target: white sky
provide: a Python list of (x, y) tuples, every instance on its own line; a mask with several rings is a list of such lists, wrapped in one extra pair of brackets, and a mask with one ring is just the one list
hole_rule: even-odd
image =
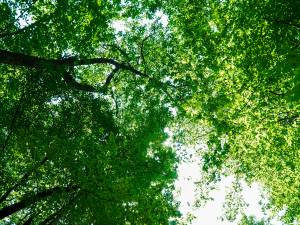
[[(193, 203), (195, 200), (195, 186), (194, 182), (198, 181), (201, 174), (199, 164), (200, 160), (198, 156), (194, 154), (192, 158), (193, 162), (184, 162), (179, 165), (178, 170), (178, 178), (176, 182), (176, 188), (182, 192), (177, 196), (177, 200), (181, 201), (180, 210), (184, 216), (185, 215), (190, 212), (196, 217), (191, 224), (194, 225), (236, 225), (238, 221), (231, 222), (223, 221), (219, 218), (223, 216), (224, 212), (222, 207), (225, 199), (226, 191), (230, 185), (234, 181), (233, 177), (224, 178), (220, 183), (217, 189), (212, 192), (213, 201), (209, 201), (204, 207), (200, 208), (194, 208)], [(254, 215), (258, 219), (262, 219), (264, 215), (258, 202), (261, 200), (261, 188), (258, 184), (254, 184), (250, 187), (243, 183), (242, 184), (243, 188), (243, 192), (242, 192), (244, 199), (248, 205), (244, 213), (249, 216)], [(272, 225), (282, 225), (279, 221), (274, 219), (271, 222)]]

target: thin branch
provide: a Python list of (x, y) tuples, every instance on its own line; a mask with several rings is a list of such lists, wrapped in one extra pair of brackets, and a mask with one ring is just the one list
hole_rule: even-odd
[(269, 91), (270, 93), (278, 96), (284, 96), (286, 94), (282, 93), (277, 93), (273, 91)]
[(29, 215), (30, 218), (31, 214), (30, 216), (31, 212), (29, 212), (24, 215), (26, 216), (23, 216), (22, 220), (21, 218), (17, 225), (24, 225), (24, 222), (25, 224)]
[(119, 110), (118, 99), (117, 99), (113, 90), (111, 90), (111, 94), (113, 101), (114, 99), (115, 107), (115, 115), (118, 116), (119, 112)]
[(21, 225), (28, 225), (32, 224), (34, 217), (34, 215), (32, 215)]
[[(14, 26), (17, 21), (25, 14), (21, 13), (20, 13), (18, 17), (14, 18), (14, 20), (8, 23), (5, 27), (1, 29), (0, 33), (0, 37), (1, 39), (1, 35), (4, 33), (10, 33), (8, 32), (4, 32), (4, 31), (9, 29), (10, 27)], [(22, 10), (24, 11), (29, 11), (32, 6), (32, 4), (29, 4), (30, 5), (26, 8)]]
[(119, 70), (121, 68), (117, 67), (113, 69), (111, 73), (107, 76), (106, 82), (105, 82), (104, 86), (106, 89), (111, 82), (114, 76)]
[(35, 56), (26, 55), (21, 53), (12, 52), (5, 50), (0, 50), (0, 64), (5, 64), (19, 66), (23, 66), (31, 68), (42, 68), (53, 67), (54, 69), (61, 70), (65, 67), (69, 67), (85, 65), (102, 64), (109, 64), (119, 68), (125, 70), (129, 71), (139, 76), (149, 78), (147, 74), (137, 70), (131, 66), (121, 62), (116, 61), (115, 59), (110, 58), (106, 58), (98, 57), (100, 58), (82, 59), (77, 59), (73, 57), (66, 58), (60, 59), (47, 59)]
[(119, 62), (113, 59), (109, 58), (94, 58), (90, 59), (82, 59), (76, 60), (72, 62), (60, 62), (63, 64), (72, 64), (75, 66), (83, 65), (102, 64), (109, 64), (113, 65), (117, 68), (125, 70), (133, 73), (142, 77), (148, 78), (150, 77), (146, 74), (138, 70), (137, 70), (131, 66), (121, 62)]
[(298, 116), (297, 114), (289, 117), (287, 116), (283, 118), (278, 119), (278, 122), (281, 123), (286, 123), (286, 124), (294, 122), (295, 120), (299, 118), (299, 114)]
[(10, 32), (0, 33), (0, 39), (3, 38), (10, 36), (14, 36), (22, 33), (23, 32), (35, 27), (36, 27), (40, 24), (43, 23), (53, 16), (56, 12), (55, 10), (54, 12), (53, 12), (48, 15), (43, 16), (41, 19), (34, 22), (30, 24), (29, 25), (12, 32)]
[(14, 36), (26, 31), (36, 26), (42, 22), (40, 21), (36, 21), (36, 22), (29, 24), (29, 25), (19, 29), (15, 31), (11, 32), (0, 33), (0, 39), (3, 38), (10, 36)]
[(65, 70), (63, 78), (66, 83), (73, 88), (77, 90), (89, 92), (95, 92), (97, 91), (94, 87), (90, 85), (77, 82), (73, 76), (72, 76), (70, 71)]

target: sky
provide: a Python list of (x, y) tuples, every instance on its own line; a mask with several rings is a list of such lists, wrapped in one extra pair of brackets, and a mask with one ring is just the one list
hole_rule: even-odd
[[(222, 207), (225, 199), (226, 192), (228, 191), (230, 184), (234, 181), (234, 177), (223, 178), (219, 184), (218, 188), (210, 194), (214, 200), (207, 203), (204, 207), (198, 208), (193, 207), (193, 203), (196, 199), (195, 196), (196, 190), (195, 182), (197, 182), (201, 176), (201, 168), (199, 167), (200, 159), (198, 155), (191, 148), (190, 151), (193, 154), (191, 162), (183, 162), (179, 164), (178, 171), (178, 178), (175, 184), (177, 190), (180, 190), (180, 194), (178, 194), (176, 198), (181, 202), (180, 206), (180, 210), (184, 216), (191, 211), (195, 217), (196, 217), (190, 225), (236, 225), (237, 221), (232, 222), (226, 221), (221, 220), (222, 215), (224, 215), (224, 211)], [(252, 215), (259, 219), (263, 219), (264, 215), (258, 201), (264, 200), (261, 196), (262, 187), (256, 183), (249, 186), (244, 182), (242, 182), (243, 191), (242, 192), (243, 197), (248, 206), (245, 210), (245, 214), (249, 216)], [(271, 225), (283, 225), (277, 220), (275, 219), (271, 221)]]

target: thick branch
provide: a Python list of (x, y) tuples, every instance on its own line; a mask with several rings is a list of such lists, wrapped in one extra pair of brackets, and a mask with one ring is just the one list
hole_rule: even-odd
[[(121, 70), (128, 71), (138, 76), (150, 79), (153, 82), (157, 83), (159, 88), (165, 92), (172, 101), (174, 101), (173, 97), (168, 92), (165, 87), (164, 83), (159, 81), (136, 69), (131, 66), (121, 62), (119, 62), (114, 59), (109, 58), (105, 58), (99, 57), (101, 58), (81, 59), (77, 59), (73, 57), (69, 58), (57, 59), (47, 59), (35, 56), (31, 56), (20, 53), (11, 52), (6, 50), (0, 50), (0, 64), (5, 64), (17, 66), (24, 66), (30, 68), (51, 68), (56, 69), (60, 71), (65, 71), (67, 67), (71, 67), (83, 65), (102, 64), (108, 64), (112, 65)], [(73, 87), (82, 90), (95, 92), (96, 90), (90, 86), (82, 85), (78, 86), (78, 82), (73, 82)], [(70, 77), (67, 76), (65, 79), (73, 80), (72, 76)], [(107, 82), (110, 82), (109, 77)]]
[(31, 56), (20, 53), (11, 52), (6, 50), (0, 50), (0, 64), (5, 64), (19, 66), (24, 66), (30, 68), (52, 67), (56, 69), (63, 68), (61, 67), (68, 66), (70, 67), (75, 66), (85, 65), (100, 64), (108, 64), (113, 65), (118, 68), (129, 71), (137, 75), (148, 78), (148, 75), (144, 73), (137, 70), (131, 66), (122, 63), (110, 58), (102, 58), (80, 59), (76, 59), (72, 57), (63, 59), (47, 59), (35, 56)]
[(20, 53), (12, 52), (5, 50), (0, 50), (0, 62), (1, 64), (5, 64), (17, 66), (24, 66), (28, 68), (32, 68), (51, 67), (59, 67), (63, 65), (63, 64), (67, 65), (67, 62), (62, 60), (48, 59), (46, 59), (34, 56), (27, 55)]
[(78, 187), (76, 186), (71, 186), (67, 187), (56, 187), (42, 191), (24, 198), (18, 202), (0, 209), (0, 220), (13, 214), (19, 211), (28, 207), (32, 204), (37, 202), (44, 198), (48, 197), (56, 193), (67, 192), (72, 191), (78, 189)]
[(113, 77), (116, 72), (121, 69), (129, 71), (136, 75), (149, 78), (148, 75), (137, 70), (131, 66), (124, 63), (121, 63), (113, 59), (109, 58), (103, 58), (81, 59), (77, 59), (73, 57), (69, 58), (59, 59), (48, 59), (42, 58), (35, 56), (31, 56), (20, 53), (11, 52), (6, 50), (0, 50), (0, 64), (5, 64), (19, 66), (24, 66), (30, 68), (51, 68), (56, 69), (60, 71), (65, 71), (63, 75), (64, 81), (69, 85), (75, 89), (83, 91), (93, 92), (97, 92), (97, 89), (87, 84), (82, 84), (76, 81), (69, 71), (67, 71), (65, 67), (72, 68), (75, 66), (85, 65), (100, 64), (109, 64), (115, 66), (115, 69), (109, 74), (103, 87), (103, 89), (106, 89)]

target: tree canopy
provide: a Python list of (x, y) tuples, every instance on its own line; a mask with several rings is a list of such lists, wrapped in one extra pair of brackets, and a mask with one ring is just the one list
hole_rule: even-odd
[(223, 175), (234, 174), (237, 178), (245, 179), (250, 183), (258, 180), (268, 192), (270, 199), (270, 206), (275, 212), (284, 211), (283, 221), (288, 224), (299, 222), (299, 135), (299, 43), (300, 28), (299, 13), (300, 1), (190, 1), (177, 1), (181, 6), (173, 10), (175, 17), (171, 19), (178, 28), (176, 32), (185, 40), (184, 44), (189, 47), (189, 54), (199, 56), (195, 59), (190, 57), (190, 64), (195, 65), (192, 73), (199, 84), (197, 90), (184, 107), (196, 122), (208, 127), (209, 133), (207, 137), (208, 151), (201, 153), (203, 158), (203, 170), (210, 174), (210, 180), (218, 180)]
[[(0, 3), (0, 217), (4, 224), (162, 224), (178, 224), (179, 217), (178, 204), (173, 196), (174, 184), (177, 174), (176, 167), (181, 158), (175, 150), (164, 143), (169, 138), (165, 128), (172, 128), (173, 142), (177, 145), (195, 145), (200, 142), (207, 144), (207, 149), (199, 152), (202, 162), (202, 175), (208, 179), (199, 183), (199, 190), (208, 191), (210, 183), (217, 182), (222, 176), (233, 175), (238, 179), (262, 184), (269, 197), (269, 207), (275, 214), (284, 210), (283, 222), (287, 224), (298, 223), (300, 219), (299, 146), (300, 54), (300, 2), (296, 0), (266, 0), (262, 1), (216, 0), (129, 1), (125, 0), (55, 1), (8, 0)], [(244, 216), (239, 224), (263, 224), (266, 222)], [(237, 217), (231, 212), (227, 219), (232, 220)]]

